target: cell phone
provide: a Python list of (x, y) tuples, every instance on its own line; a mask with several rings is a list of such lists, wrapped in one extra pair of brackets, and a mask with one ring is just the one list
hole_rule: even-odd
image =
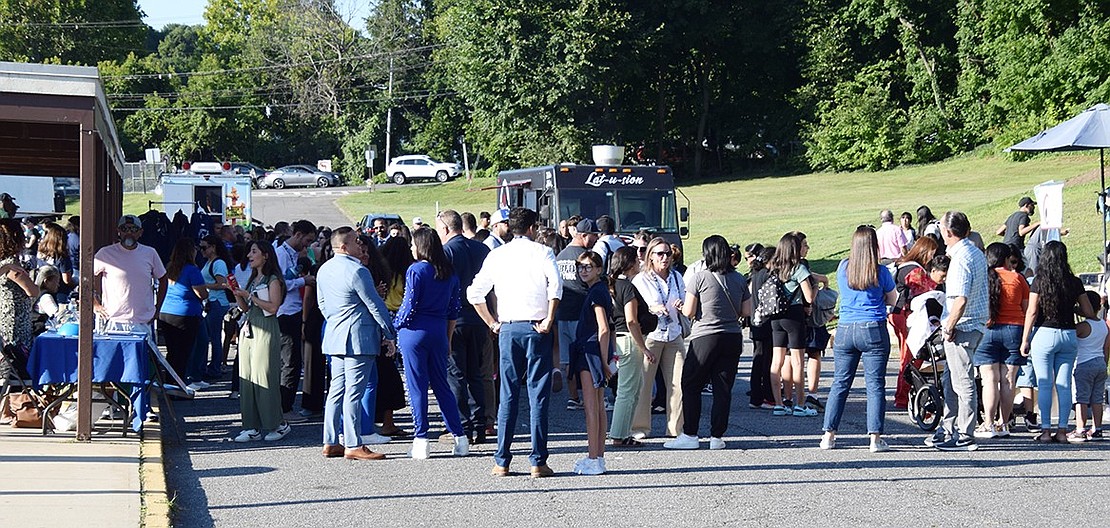
[(233, 290), (237, 290), (241, 288), (240, 287), (235, 277), (230, 275), (227, 277), (227, 281), (229, 285)]

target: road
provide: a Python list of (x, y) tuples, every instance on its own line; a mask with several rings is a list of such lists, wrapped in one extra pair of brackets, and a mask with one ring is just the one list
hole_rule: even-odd
[(305, 218), (315, 224), (333, 227), (353, 224), (355, 220), (350, 219), (336, 206), (335, 201), (342, 196), (368, 191), (365, 187), (340, 187), (321, 189), (313, 188), (297, 189), (291, 188), (278, 190), (270, 189), (257, 189), (252, 191), (252, 216), (267, 225), (272, 225), (279, 221), (292, 221)]
[[(1107, 519), (1110, 503), (1101, 499), (1110, 481), (1109, 442), (1039, 446), (1026, 433), (984, 442), (978, 452), (943, 453), (921, 445), (925, 434), (910, 423), (904, 412), (888, 412), (885, 430), (893, 452), (869, 454), (865, 434), (865, 402), (860, 378), (848, 402), (836, 451), (817, 450), (822, 418), (777, 417), (746, 407), (746, 379), (737, 379), (725, 450), (671, 451), (662, 448), (663, 439), (650, 439), (643, 450), (620, 451), (610, 448), (606, 456), (609, 474), (591, 477), (571, 474), (573, 462), (586, 453), (582, 412), (564, 410), (565, 393), (552, 395), (550, 464), (558, 476), (534, 481), (527, 474), (527, 406), (523, 404), (512, 478), (490, 477), (492, 444), (476, 446), (468, 458), (453, 458), (447, 445), (433, 444), (433, 458), (422, 462), (406, 458), (407, 441), (380, 446), (389, 457), (386, 461), (358, 462), (320, 457), (321, 422), (296, 425), (289, 437), (275, 444), (235, 444), (229, 440), (239, 429), (236, 402), (227, 398), (226, 381), (205, 392), (194, 402), (177, 402), (177, 412), (184, 417), (185, 442), (167, 446), (167, 472), (178, 526), (308, 526), (327, 518), (327, 526), (603, 526), (607, 525), (752, 526), (934, 526), (951, 524), (971, 526), (1027, 525), (1043, 518)], [(751, 356), (741, 361), (741, 378), (746, 378)], [(399, 424), (411, 430), (409, 416), (401, 410)], [(832, 361), (827, 361), (822, 387), (827, 387)], [(655, 431), (663, 428), (663, 416), (654, 416)], [(708, 417), (703, 415), (702, 432), (708, 431)]]

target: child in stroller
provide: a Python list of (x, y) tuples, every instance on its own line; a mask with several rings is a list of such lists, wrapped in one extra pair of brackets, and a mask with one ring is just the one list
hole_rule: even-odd
[(934, 431), (939, 424), (943, 413), (943, 388), (941, 377), (944, 366), (944, 355), (943, 336), (941, 330), (941, 319), (943, 312), (943, 292), (932, 291), (915, 297), (911, 302), (911, 314), (907, 320), (908, 333), (907, 342), (911, 350), (915, 350), (915, 360), (910, 362), (903, 374), (906, 381), (911, 387), (907, 410), (911, 418), (923, 431)]

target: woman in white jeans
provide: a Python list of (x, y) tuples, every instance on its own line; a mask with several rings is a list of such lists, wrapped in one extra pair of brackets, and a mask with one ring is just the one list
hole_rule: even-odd
[(651, 392), (657, 369), (662, 369), (667, 399), (667, 421), (666, 434), (672, 438), (682, 433), (683, 421), (681, 380), (682, 375), (684, 342), (679, 321), (679, 311), (683, 305), (685, 290), (682, 276), (672, 268), (672, 252), (668, 243), (662, 238), (656, 237), (649, 242), (644, 257), (642, 272), (633, 279), (633, 284), (647, 304), (650, 312), (658, 316), (658, 327), (646, 336), (646, 344), (651, 355), (657, 359), (654, 363), (646, 359), (643, 363), (643, 384), (632, 422), (633, 437), (639, 439), (649, 437), (651, 433), (651, 415), (650, 410)]

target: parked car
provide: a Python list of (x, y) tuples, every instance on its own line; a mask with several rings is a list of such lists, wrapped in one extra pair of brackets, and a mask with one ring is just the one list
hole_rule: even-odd
[(414, 179), (433, 179), (442, 183), (457, 176), (459, 172), (459, 164), (439, 162), (425, 155), (406, 155), (394, 158), (386, 167), (386, 173), (393, 182), (400, 185)]
[(261, 179), (267, 174), (265, 170), (249, 162), (230, 162), (231, 168), (229, 172), (237, 174), (250, 176), (252, 181), (252, 187), (257, 188)]
[(280, 189), (290, 186), (313, 186), (322, 188), (340, 185), (340, 179), (337, 173), (321, 171), (309, 165), (288, 165), (266, 173), (258, 184), (262, 188), (271, 188)]
[(385, 220), (387, 226), (397, 223), (404, 224), (404, 221), (400, 215), (388, 213), (370, 213), (363, 216), (356, 226), (359, 232), (365, 234), (371, 234), (371, 229), (375, 220), (380, 218)]

